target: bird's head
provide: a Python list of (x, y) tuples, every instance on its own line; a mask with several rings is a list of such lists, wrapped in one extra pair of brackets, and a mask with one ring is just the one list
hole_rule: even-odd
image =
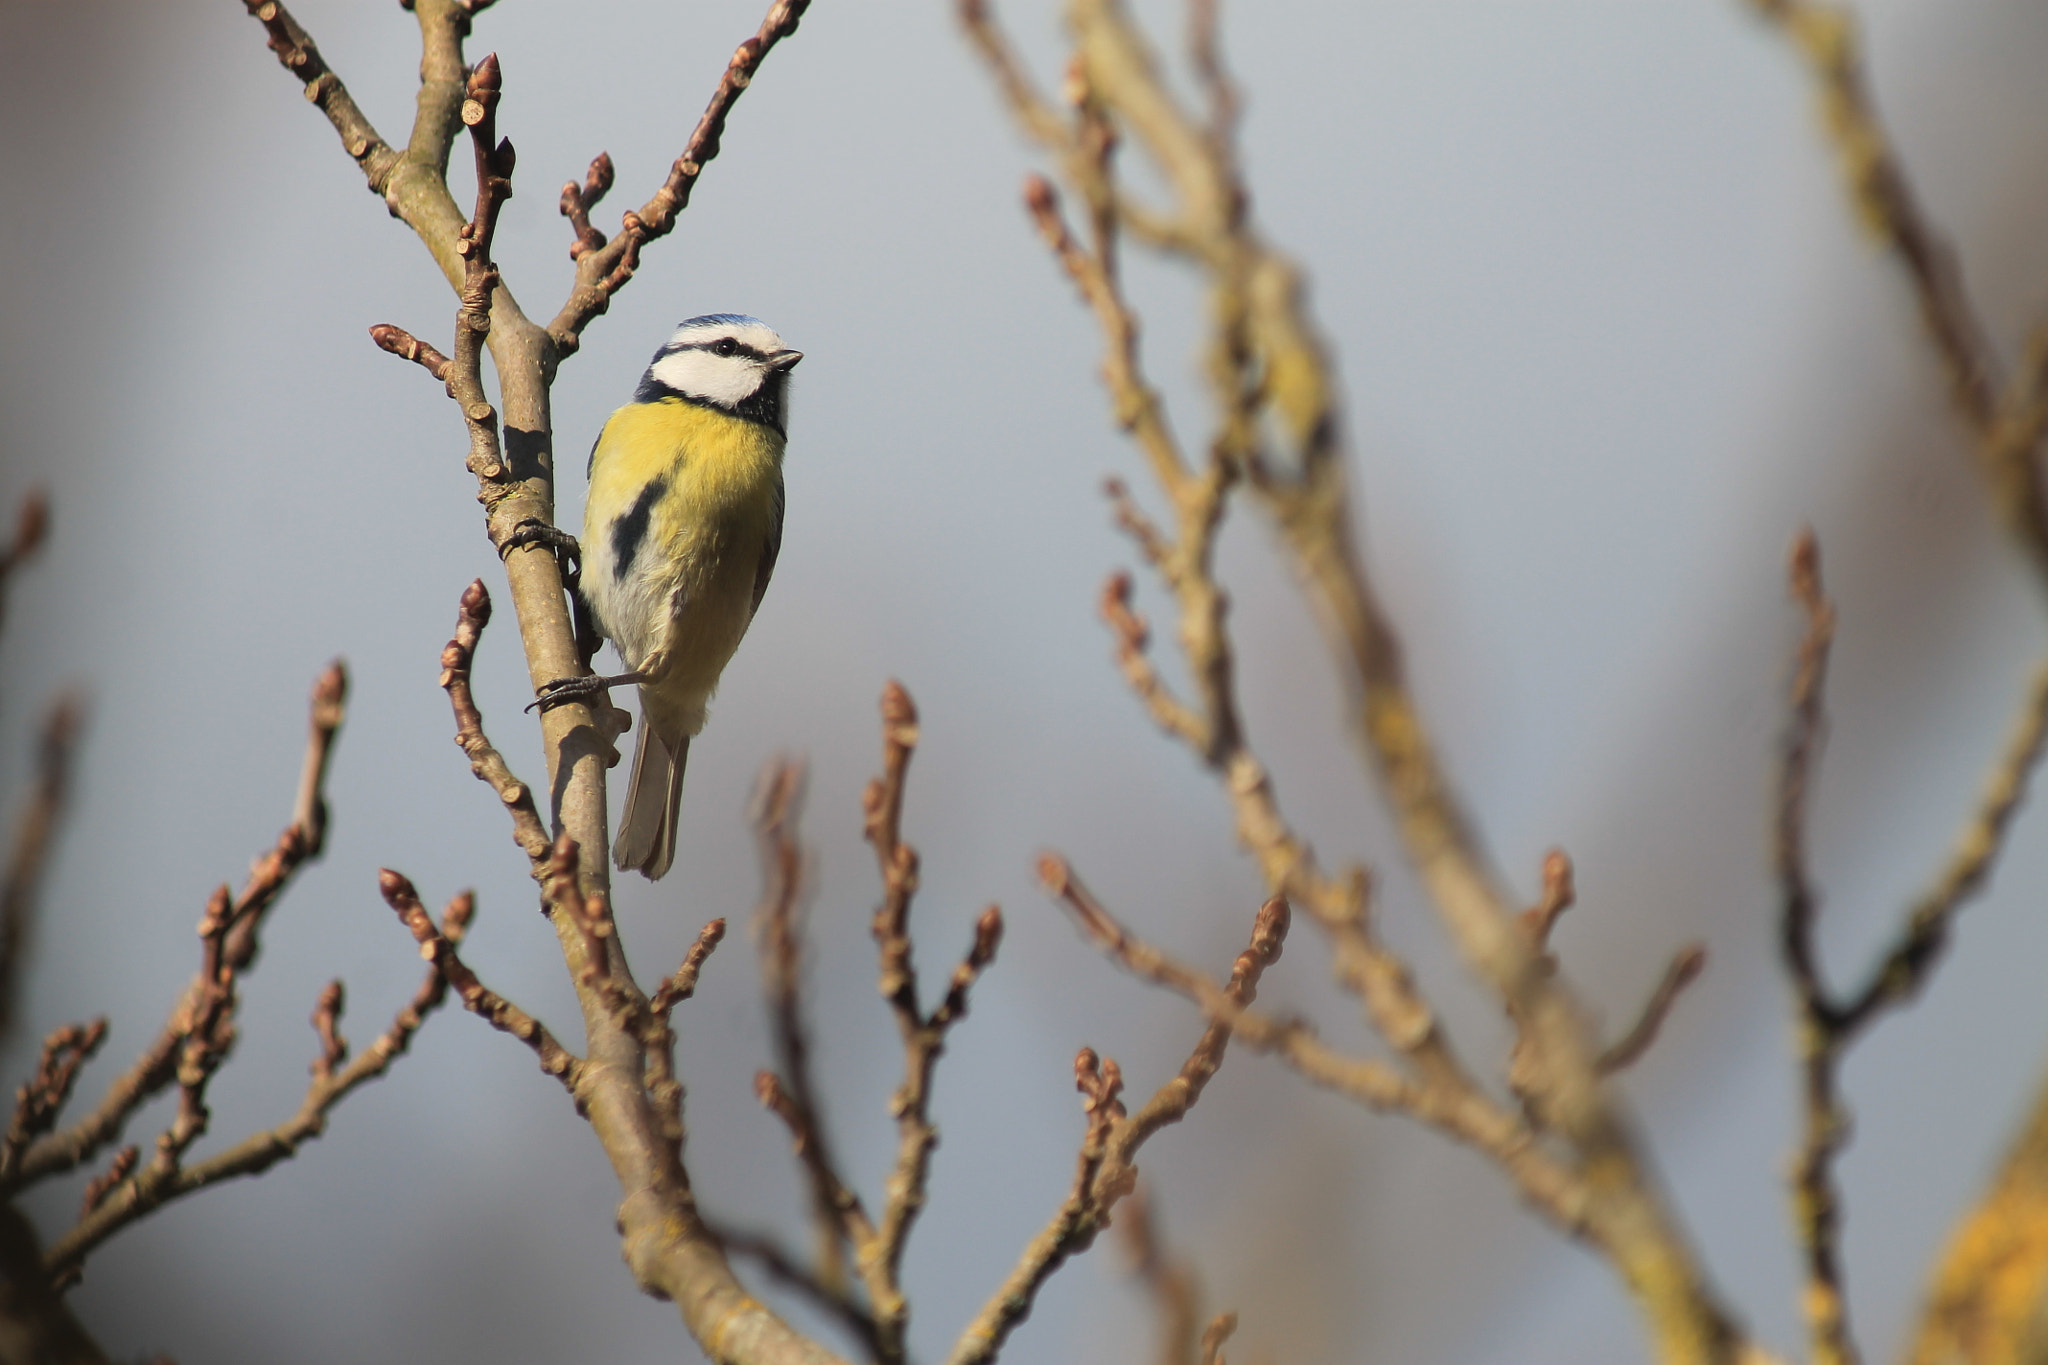
[(802, 359), (802, 353), (784, 346), (778, 334), (756, 318), (734, 314), (715, 314), (693, 318), (681, 324), (651, 361), (635, 400), (645, 402), (673, 396), (712, 406), (782, 429), (788, 372)]

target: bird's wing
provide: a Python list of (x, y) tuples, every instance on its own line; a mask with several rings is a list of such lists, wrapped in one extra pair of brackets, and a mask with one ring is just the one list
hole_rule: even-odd
[(771, 522), (764, 543), (753, 590), (751, 614), (757, 611), (766, 591), (776, 564), (782, 539), (784, 519), (785, 501), (784, 483), (778, 471), (773, 489)]

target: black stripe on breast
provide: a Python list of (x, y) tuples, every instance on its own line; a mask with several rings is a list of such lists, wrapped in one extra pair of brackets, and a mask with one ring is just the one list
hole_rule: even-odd
[(615, 579), (623, 580), (648, 533), (653, 506), (668, 490), (667, 477), (658, 477), (646, 485), (627, 512), (612, 523), (611, 536), (614, 564), (613, 571)]

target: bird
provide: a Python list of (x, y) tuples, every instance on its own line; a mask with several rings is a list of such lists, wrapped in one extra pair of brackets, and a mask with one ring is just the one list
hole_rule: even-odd
[(630, 402), (609, 417), (591, 450), (581, 552), (581, 590), (597, 632), (614, 643), (626, 673), (556, 679), (537, 689), (542, 708), (595, 696), (613, 686), (637, 684), (640, 703), (639, 735), (613, 855), (615, 865), (658, 880), (673, 865), (683, 779), (690, 741), (705, 725), (708, 703), (762, 601), (780, 553), (785, 505), (783, 471), (790, 372), (803, 357), (765, 323), (744, 314), (716, 313), (682, 322), (651, 359)]

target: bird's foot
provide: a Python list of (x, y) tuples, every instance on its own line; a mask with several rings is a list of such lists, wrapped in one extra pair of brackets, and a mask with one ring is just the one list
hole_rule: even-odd
[(543, 713), (565, 704), (588, 701), (604, 694), (612, 687), (640, 683), (646, 679), (640, 672), (607, 676), (589, 675), (556, 679), (543, 684), (537, 691), (537, 699), (525, 708), (528, 712), (538, 709)]
[(536, 519), (529, 519), (523, 521), (512, 530), (498, 548), (502, 559), (509, 556), (514, 550), (532, 545), (540, 545), (554, 552), (563, 565), (565, 573), (573, 573), (580, 567), (581, 555), (580, 542), (570, 533)]

